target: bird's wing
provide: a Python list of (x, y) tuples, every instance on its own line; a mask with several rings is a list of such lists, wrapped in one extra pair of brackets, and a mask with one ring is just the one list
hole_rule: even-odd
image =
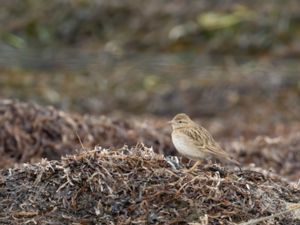
[(199, 127), (195, 127), (195, 129), (186, 129), (185, 128), (184, 133), (188, 136), (193, 140), (194, 140), (194, 145), (196, 145), (199, 150), (200, 151), (209, 154), (211, 154), (218, 158), (223, 158), (231, 160), (229, 154), (222, 149), (219, 145), (213, 138), (211, 135), (205, 128), (198, 126)]

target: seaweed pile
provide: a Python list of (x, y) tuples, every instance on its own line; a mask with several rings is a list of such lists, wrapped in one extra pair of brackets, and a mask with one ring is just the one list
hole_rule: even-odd
[[(17, 163), (32, 162), (38, 162), (43, 158), (59, 160), (61, 156), (74, 153), (83, 148), (90, 149), (99, 146), (106, 148), (120, 148), (125, 144), (129, 146), (134, 146), (138, 143), (143, 143), (147, 146), (152, 146), (155, 152), (166, 155), (176, 155), (176, 151), (170, 141), (170, 131), (164, 119), (152, 118), (145, 120), (134, 118), (123, 119), (104, 116), (82, 116), (78, 114), (68, 113), (49, 107), (42, 107), (34, 104), (22, 103), (8, 100), (0, 101), (0, 155), (0, 168), (8, 168)], [(223, 147), (245, 166), (251, 164), (274, 172), (287, 178), (291, 181), (297, 181), (300, 177), (299, 171), (300, 151), (299, 123), (294, 123), (286, 126), (280, 123), (270, 126), (269, 123), (247, 126), (247, 123), (242, 123), (237, 126), (238, 121), (234, 118), (220, 121), (214, 120), (205, 120), (205, 127), (209, 128)], [(232, 130), (241, 134), (240, 138), (236, 137)], [(262, 133), (269, 133), (272, 129), (271, 136), (263, 136)]]
[(225, 145), (232, 150), (237, 152), (238, 156), (240, 162), (245, 165), (250, 164), (254, 164), (259, 167), (272, 171), (286, 178), (291, 181), (296, 181), (300, 180), (300, 138), (300, 132), (297, 132), (286, 135), (284, 135), (273, 138), (266, 136), (257, 136), (254, 140), (249, 140), (233, 141)]
[(10, 167), (15, 163), (32, 162), (40, 160), (41, 158), (54, 159), (58, 159), (64, 155), (74, 153), (76, 149), (81, 149), (80, 141), (82, 141), (83, 146), (87, 148), (92, 148), (97, 145), (104, 147), (122, 147), (125, 143), (128, 145), (134, 145), (138, 142), (143, 142), (148, 145), (153, 147), (159, 152), (173, 153), (174, 149), (170, 148), (171, 144), (170, 139), (165, 130), (161, 129), (159, 131), (149, 124), (131, 120), (126, 121), (116, 118), (112, 119), (104, 116), (96, 117), (65, 113), (65, 112), (57, 110), (51, 107), (41, 107), (35, 104), (22, 103), (9, 100), (0, 101), (0, 153), (2, 157), (0, 159), (0, 168), (6, 168)]
[[(300, 202), (300, 189), (296, 185), (292, 185), (278, 178), (245, 169), (241, 170), (227, 169), (214, 164), (209, 164), (202, 168), (198, 167), (193, 171), (188, 171), (180, 161), (176, 162), (176, 158), (168, 159), (153, 152), (152, 149), (140, 144), (133, 148), (126, 147), (108, 150), (100, 148), (65, 157), (60, 161), (52, 161), (44, 160), (35, 164), (25, 164), (17, 168), (0, 171), (0, 224), (7, 224), (149, 224), (236, 224), (264, 216), (268, 216), (285, 210), (295, 203)], [(300, 220), (296, 213), (290, 212), (284, 215), (265, 220), (262, 224), (299, 224)]]

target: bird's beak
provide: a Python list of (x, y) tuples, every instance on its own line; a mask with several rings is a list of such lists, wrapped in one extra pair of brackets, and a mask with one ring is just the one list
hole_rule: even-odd
[(172, 120), (167, 122), (168, 124), (172, 124), (174, 122)]

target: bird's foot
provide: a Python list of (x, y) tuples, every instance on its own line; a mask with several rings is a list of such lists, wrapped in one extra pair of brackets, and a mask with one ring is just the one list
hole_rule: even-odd
[(203, 162), (201, 161), (196, 161), (192, 167), (188, 169), (187, 168), (187, 172), (193, 172), (198, 166), (199, 165)]

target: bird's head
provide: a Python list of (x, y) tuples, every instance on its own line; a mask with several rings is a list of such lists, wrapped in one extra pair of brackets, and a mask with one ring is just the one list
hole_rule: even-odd
[(190, 118), (189, 116), (183, 113), (179, 113), (181, 114), (177, 114), (171, 121), (168, 122), (171, 124), (173, 130), (176, 129), (188, 126), (194, 125), (194, 123)]

